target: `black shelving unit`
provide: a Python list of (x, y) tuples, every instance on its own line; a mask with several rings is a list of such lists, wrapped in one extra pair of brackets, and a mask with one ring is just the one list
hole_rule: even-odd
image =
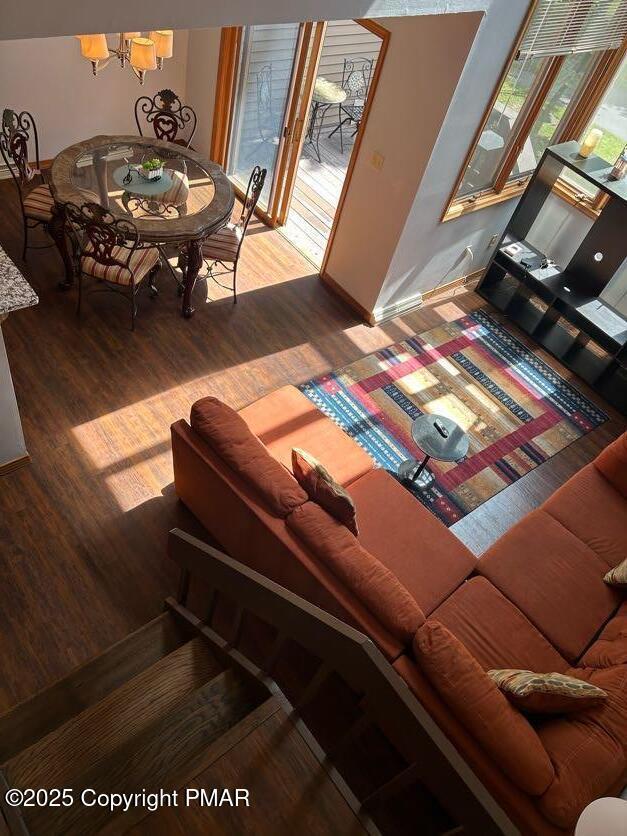
[[(608, 179), (611, 168), (600, 157), (581, 158), (578, 142), (567, 142), (546, 149), (478, 285), (477, 292), (594, 389), (621, 412), (627, 416), (627, 317), (599, 297), (625, 259), (627, 235), (627, 179), (618, 182)], [(567, 265), (563, 268), (551, 262), (526, 239), (530, 230), (564, 169), (568, 168), (606, 194), (608, 198), (594, 223)], [(507, 251), (513, 244), (519, 248), (516, 252)]]

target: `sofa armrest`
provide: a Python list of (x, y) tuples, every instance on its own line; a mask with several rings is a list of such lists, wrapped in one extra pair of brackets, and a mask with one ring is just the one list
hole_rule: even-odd
[(601, 452), (594, 461), (593, 463), (597, 470), (627, 499), (627, 432), (625, 432)]

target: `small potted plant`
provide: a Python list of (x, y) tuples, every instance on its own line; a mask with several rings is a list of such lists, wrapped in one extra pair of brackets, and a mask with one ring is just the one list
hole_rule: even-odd
[(141, 164), (140, 173), (146, 180), (157, 180), (161, 178), (163, 174), (163, 161), (160, 159), (155, 157), (144, 161)]

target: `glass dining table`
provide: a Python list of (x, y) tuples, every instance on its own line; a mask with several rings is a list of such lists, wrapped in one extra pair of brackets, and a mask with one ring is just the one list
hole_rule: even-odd
[[(62, 286), (71, 287), (74, 279), (74, 270), (65, 235), (64, 206), (70, 202), (79, 206), (87, 202), (98, 202), (114, 216), (133, 221), (143, 243), (157, 244), (163, 247), (179, 245), (183, 256), (179, 261), (183, 267), (183, 296), (182, 315), (188, 318), (193, 315), (192, 294), (202, 263), (202, 241), (230, 221), (234, 203), (233, 187), (221, 168), (194, 150), (152, 138), (133, 136), (98, 136), (66, 148), (53, 160), (49, 180), (56, 206), (50, 230), (64, 261), (66, 276)], [(154, 158), (163, 162), (162, 168), (153, 180), (141, 164)]]

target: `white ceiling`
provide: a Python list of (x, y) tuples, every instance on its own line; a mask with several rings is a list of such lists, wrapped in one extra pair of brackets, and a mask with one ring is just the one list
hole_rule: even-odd
[(304, 20), (326, 20), (368, 17), (384, 17), (480, 10), (486, 8), (486, 0), (363, 0), (178, 0), (82, 0), (3, 0), (0, 18), (0, 40), (67, 35), (92, 32), (145, 31), (156, 28), (188, 29), (260, 23), (294, 22)]

